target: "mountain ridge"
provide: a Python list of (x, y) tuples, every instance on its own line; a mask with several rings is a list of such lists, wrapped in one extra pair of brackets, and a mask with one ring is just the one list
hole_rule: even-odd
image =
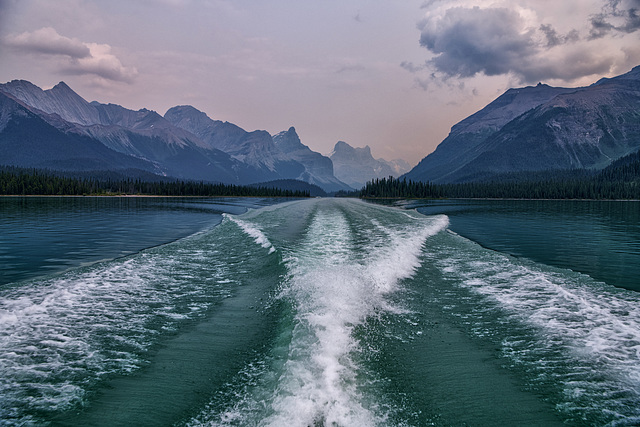
[(141, 159), (137, 159), (112, 150), (95, 140), (78, 134), (68, 135), (49, 123), (39, 115), (29, 110), (24, 104), (5, 94), (0, 91), (0, 151), (4, 164), (23, 167), (44, 168), (53, 168), (61, 170), (104, 169), (118, 170), (135, 169), (152, 172), (157, 172), (157, 167), (151, 162)]
[(489, 179), (495, 175), (512, 172), (535, 171), (550, 169), (561, 170), (575, 168), (601, 169), (616, 159), (640, 148), (640, 67), (635, 67), (629, 72), (612, 78), (602, 79), (590, 86), (574, 88), (554, 88), (543, 84), (521, 88), (510, 89), (485, 107), (453, 126), (450, 133), (438, 146), (435, 151), (421, 160), (419, 164), (403, 176), (408, 179), (438, 183), (468, 182)]
[(374, 158), (368, 145), (360, 148), (354, 147), (343, 141), (338, 141), (335, 145), (333, 151), (329, 154), (329, 158), (333, 161), (335, 174), (338, 178), (354, 188), (360, 189), (370, 180), (377, 178), (385, 178), (391, 176), (397, 177), (408, 171), (410, 168), (406, 162), (399, 160), (388, 161)]
[(307, 146), (302, 143), (293, 125), (287, 131), (283, 131), (273, 136), (273, 140), (276, 147), (283, 153), (304, 165), (305, 171), (296, 178), (319, 186), (325, 189), (329, 192), (334, 192), (342, 190), (349, 191), (354, 189), (336, 177), (334, 171), (334, 164), (330, 158), (319, 153), (313, 151)]
[[(233, 124), (212, 119), (205, 113), (191, 106), (177, 106), (169, 109), (165, 114), (165, 118), (175, 125), (193, 133), (210, 146), (222, 150), (238, 160), (269, 171), (279, 170), (280, 179), (296, 179), (320, 186), (327, 192), (352, 189), (347, 185), (334, 177), (331, 160), (312, 150), (301, 142), (294, 127), (272, 136), (268, 132), (259, 130), (248, 132)], [(275, 177), (270, 180), (279, 179)]]
[[(123, 155), (122, 161), (129, 164), (142, 162), (143, 170), (162, 176), (246, 185), (247, 184), (285, 179), (298, 179), (320, 186), (327, 192), (352, 189), (334, 177), (332, 161), (301, 143), (293, 127), (288, 130), (296, 145), (295, 149), (280, 149), (276, 144), (283, 136), (271, 136), (268, 132), (260, 130), (248, 132), (234, 124), (211, 119), (204, 113), (191, 106), (176, 106), (168, 110), (165, 116), (144, 108), (136, 111), (111, 103), (88, 102), (74, 91), (64, 82), (60, 82), (50, 89), (44, 90), (25, 80), (13, 80), (0, 85), (0, 94), (24, 108), (20, 109), (5, 103), (0, 112), (0, 141), (11, 138), (3, 132), (10, 121), (28, 111), (58, 131), (56, 138), (61, 144), (64, 137), (71, 146), (81, 140), (101, 144), (110, 151), (99, 151), (109, 158), (112, 151)], [(77, 162), (72, 153), (61, 148), (60, 152), (68, 156), (66, 168), (90, 170), (89, 163)], [(31, 153), (34, 163), (47, 167), (46, 159), (40, 158), (37, 150)], [(14, 161), (0, 152), (0, 163)], [(118, 167), (108, 161), (100, 165), (113, 168)], [(37, 135), (29, 134), (29, 138), (39, 139)], [(34, 166), (31, 164), (21, 164), (15, 166)]]

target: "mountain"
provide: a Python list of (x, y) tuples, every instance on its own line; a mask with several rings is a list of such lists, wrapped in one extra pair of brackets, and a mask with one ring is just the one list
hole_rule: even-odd
[[(27, 81), (15, 80), (0, 85), (3, 102), (0, 112), (0, 144), (4, 149), (0, 154), (0, 164), (87, 172), (96, 171), (134, 170), (166, 177), (244, 185), (248, 184), (281, 180), (299, 180), (321, 187), (325, 192), (350, 191), (354, 188), (335, 177), (333, 161), (303, 144), (293, 127), (274, 136), (260, 130), (249, 132), (231, 123), (214, 120), (192, 106), (177, 106), (170, 109), (163, 116), (149, 109), (131, 110), (119, 105), (87, 101), (62, 82), (46, 91)], [(364, 178), (354, 184), (358, 186), (375, 176), (398, 175), (398, 168), (403, 165), (373, 159), (367, 146), (368, 156), (363, 157), (363, 165), (350, 165), (347, 169), (363, 170)], [(47, 140), (54, 141), (49, 145), (45, 145)]]
[(333, 163), (335, 176), (342, 181), (357, 189), (362, 188), (366, 183), (372, 179), (392, 176), (397, 177), (408, 171), (410, 167), (407, 163), (401, 160), (395, 160), (390, 162), (383, 159), (373, 159), (369, 145), (362, 148), (355, 148), (340, 140), (334, 147), (330, 157)]
[(291, 127), (286, 131), (281, 132), (273, 136), (273, 141), (276, 147), (290, 158), (298, 162), (304, 166), (304, 171), (296, 179), (317, 185), (328, 192), (334, 192), (342, 190), (349, 191), (353, 189), (348, 185), (337, 178), (334, 174), (334, 165), (331, 159), (319, 153), (313, 151), (307, 146), (302, 143), (294, 127)]
[(108, 148), (99, 142), (89, 137), (77, 134), (67, 134), (53, 126), (22, 103), (6, 94), (0, 92), (0, 158), (2, 164), (30, 168), (45, 168), (66, 171), (105, 170), (136, 171), (157, 172), (157, 167), (151, 162), (122, 154)]
[(296, 179), (320, 186), (324, 190), (329, 192), (350, 189), (347, 185), (337, 180), (333, 174), (333, 167), (331, 160), (311, 150), (301, 142), (293, 127), (272, 137), (269, 133), (262, 131), (248, 132), (233, 124), (211, 119), (204, 113), (191, 106), (177, 106), (168, 110), (164, 116), (170, 123), (195, 135), (205, 142), (209, 147), (221, 150), (235, 158), (264, 172), (265, 180), (288, 179)]
[(15, 98), (20, 100), (27, 105), (49, 114), (56, 114), (65, 121), (85, 125), (101, 123), (99, 112), (90, 104), (72, 90), (63, 82), (61, 82), (49, 90), (43, 90), (30, 82), (22, 80), (14, 80), (8, 83), (0, 85), (0, 91), (11, 95)]
[(248, 132), (233, 124), (214, 120), (210, 118), (204, 113), (191, 106), (177, 106), (168, 110), (165, 114), (165, 119), (177, 127), (186, 130), (200, 138), (210, 148), (223, 151), (235, 159), (253, 167), (261, 172), (258, 181), (267, 181), (281, 179), (295, 178), (304, 171), (304, 166), (283, 154), (275, 147), (271, 135), (265, 131), (259, 131)]
[(502, 173), (576, 169), (602, 169), (614, 160), (640, 148), (640, 67), (636, 67), (628, 73), (611, 79), (602, 79), (589, 87), (569, 88), (556, 88), (541, 84), (534, 87), (511, 89), (481, 110), (453, 126), (450, 133), (435, 150), (404, 176), (408, 179), (441, 183), (485, 180)]
[[(51, 89), (44, 91), (31, 83), (23, 81), (13, 81), (0, 86), (0, 92), (22, 103), (23, 106), (72, 140), (82, 136), (89, 140), (100, 143), (105, 147), (134, 159), (142, 160), (151, 167), (145, 169), (161, 175), (184, 179), (214, 181), (237, 184), (246, 184), (282, 177), (276, 173), (266, 173), (262, 170), (235, 158), (220, 150), (211, 147), (192, 133), (175, 126), (155, 112), (145, 109), (135, 111), (113, 104), (89, 103), (62, 82)], [(7, 164), (8, 159), (0, 155), (0, 163)], [(0, 132), (0, 140), (6, 137)], [(46, 164), (42, 167), (55, 168)]]

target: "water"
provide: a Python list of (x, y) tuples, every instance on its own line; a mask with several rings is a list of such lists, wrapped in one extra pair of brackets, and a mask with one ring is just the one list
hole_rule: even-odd
[[(173, 234), (164, 245), (154, 241), (147, 249), (124, 245), (129, 254), (87, 264), (81, 261), (54, 274), (36, 275), (8, 283), (0, 290), (0, 419), (5, 425), (329, 426), (574, 425), (637, 425), (640, 420), (640, 294), (578, 271), (489, 248), (451, 231), (464, 215), (444, 206), (423, 206), (430, 214), (341, 199), (314, 199), (282, 203), (259, 201), (261, 208), (240, 214), (247, 202), (175, 201), (140, 209), (151, 217), (175, 212), (164, 225), (189, 223), (193, 228), (182, 237)], [(47, 215), (48, 220), (69, 213), (63, 209)], [(123, 211), (122, 222), (132, 221)], [(114, 212), (112, 228), (119, 222)]]
[(178, 239), (219, 223), (224, 212), (239, 214), (245, 212), (247, 208), (255, 208), (275, 202), (269, 199), (244, 199), (222, 198), (215, 199), (161, 198), (67, 197), (1, 197), (0, 205), (0, 286), (26, 279), (59, 271), (84, 264), (130, 255), (143, 249)]
[(528, 201), (524, 200), (502, 201), (476, 200), (455, 200), (451, 201), (413, 201), (401, 203), (407, 208), (414, 208), (426, 215), (437, 213), (446, 214), (450, 219), (450, 228), (457, 233), (492, 249), (518, 257), (524, 257), (546, 264), (579, 271), (612, 285), (640, 291), (640, 201)]

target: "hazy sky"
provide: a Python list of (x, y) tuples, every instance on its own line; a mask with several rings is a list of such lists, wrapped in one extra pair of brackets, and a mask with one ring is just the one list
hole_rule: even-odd
[(46, 89), (63, 80), (87, 100), (116, 103), (132, 109), (148, 108), (164, 114), (171, 106), (189, 104), (207, 113), (213, 119), (229, 121), (249, 130), (264, 129), (273, 134), (295, 125), (303, 143), (326, 155), (339, 139), (355, 146), (371, 145), (374, 157), (403, 158), (413, 164), (432, 151), (448, 133), (452, 125), (486, 105), (510, 87), (544, 83), (559, 86), (589, 85), (600, 77), (621, 74), (640, 64), (640, 0), (292, 0), (0, 0), (0, 83), (22, 78)]

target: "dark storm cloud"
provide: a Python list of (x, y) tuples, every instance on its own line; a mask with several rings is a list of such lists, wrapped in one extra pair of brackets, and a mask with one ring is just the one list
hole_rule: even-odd
[(561, 45), (570, 42), (575, 42), (580, 39), (579, 34), (577, 30), (571, 30), (568, 34), (564, 35), (559, 34), (551, 25), (546, 24), (542, 24), (539, 29), (544, 35), (547, 41), (546, 47), (553, 47)]
[(532, 38), (533, 34), (531, 30), (522, 32), (521, 17), (515, 12), (506, 8), (457, 8), (447, 9), (444, 16), (434, 19), (426, 18), (417, 25), (421, 31), (420, 44), (438, 55), (430, 61), (436, 70), (450, 76), (471, 77), (482, 72), (488, 76), (505, 74), (520, 67), (523, 60), (529, 56), (536, 48)]
[[(504, 75), (514, 76), (522, 82), (531, 84), (552, 79), (571, 81), (585, 76), (608, 73), (615, 60), (615, 53), (611, 50), (591, 47), (590, 39), (582, 39), (576, 29), (561, 35), (552, 24), (536, 24), (528, 14), (527, 19), (514, 8), (506, 7), (457, 7), (431, 10), (418, 25), (421, 32), (420, 44), (435, 55), (427, 61), (427, 66), (443, 80), (458, 77), (467, 78), (479, 75), (493, 76)], [(403, 68), (413, 72), (419, 71), (411, 64), (403, 64)], [(632, 14), (627, 9), (624, 16), (628, 18)]]
[(601, 13), (592, 16), (591, 23), (590, 37), (593, 39), (601, 38), (612, 32), (632, 33), (640, 29), (640, 0), (608, 0), (603, 7)]

